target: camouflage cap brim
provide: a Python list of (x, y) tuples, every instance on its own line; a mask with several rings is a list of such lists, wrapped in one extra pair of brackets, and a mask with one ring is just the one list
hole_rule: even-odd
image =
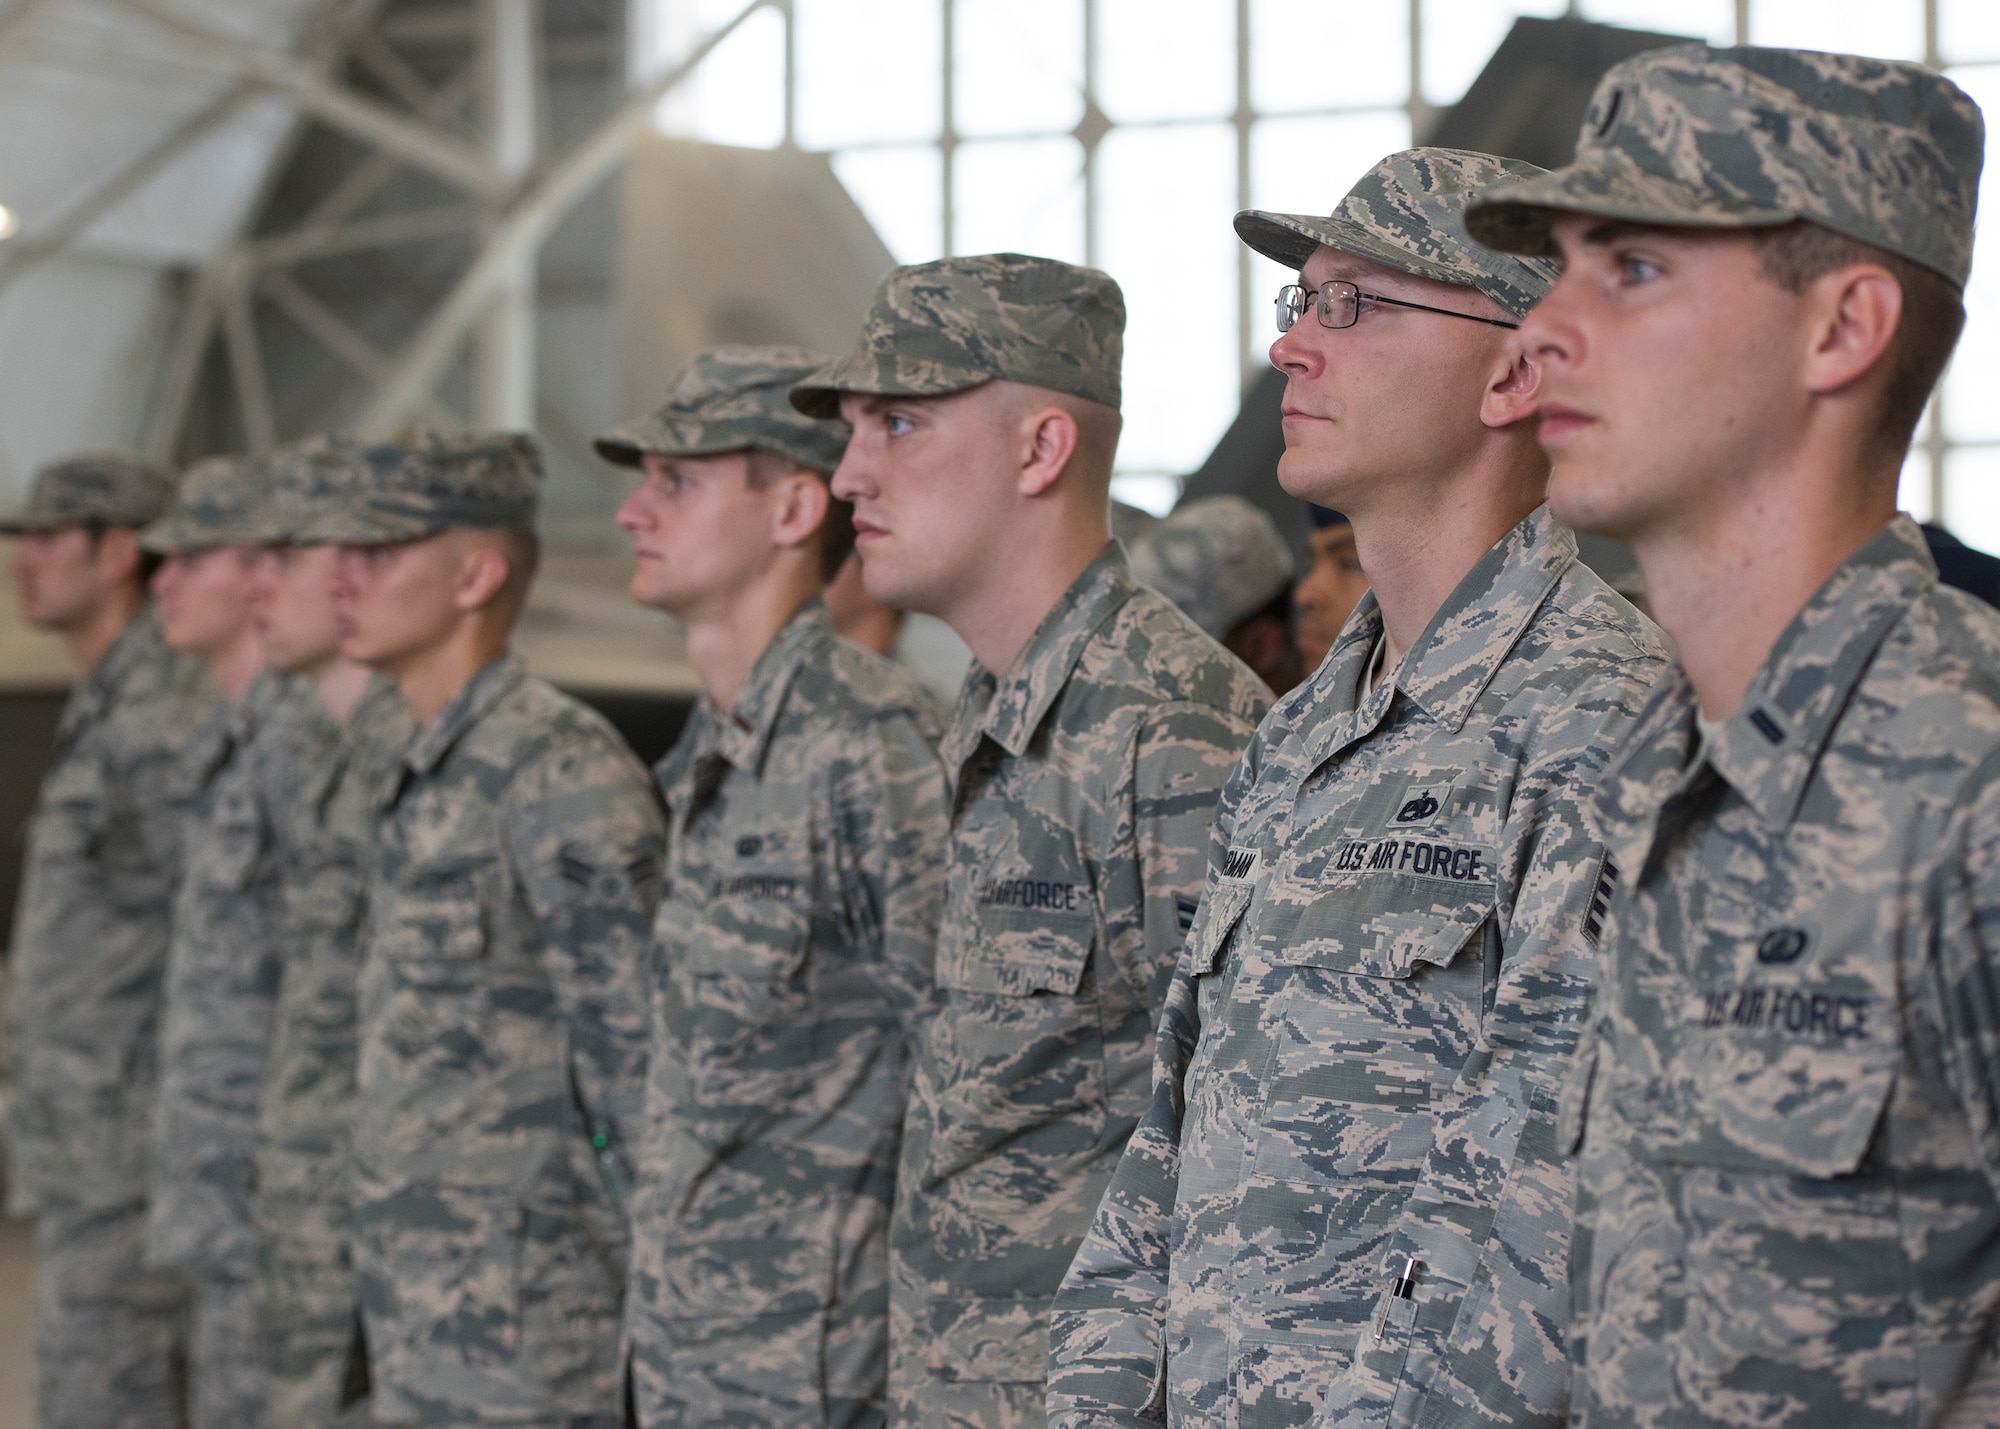
[(1516, 256), (1504, 256), (1473, 241), (1462, 223), (1467, 201), (1490, 186), (1538, 177), (1544, 171), (1527, 163), (1469, 150), (1420, 147), (1386, 155), (1361, 176), (1327, 216), (1251, 211), (1238, 213), (1233, 226), (1244, 243), (1267, 257), (1300, 271), (1321, 245), (1413, 277), (1476, 290), (1516, 320), (1522, 317), (1544, 296), (1556, 277), (1553, 266)]
[(297, 544), (384, 545), (416, 541), (449, 529), (511, 529), (522, 523), (512, 511), (496, 511), (486, 516), (462, 506), (443, 513), (414, 496), (402, 504), (386, 492), (338, 511), (328, 511), (303, 523), (293, 539)]
[(1318, 217), (1251, 210), (1238, 213), (1234, 221), (1235, 232), (1252, 250), (1294, 269), (1301, 269), (1318, 247), (1326, 246), (1412, 275), (1487, 292), (1491, 281), (1480, 271), (1424, 258), (1382, 239), (1357, 224), (1335, 217)]
[(159, 555), (177, 555), (223, 546), (284, 544), (292, 539), (271, 512), (259, 512), (225, 522), (189, 518), (176, 511), (141, 529), (137, 540), (142, 550)]
[(175, 479), (168, 470), (119, 454), (85, 454), (57, 460), (38, 471), (27, 503), (0, 516), (0, 534), (19, 536), (94, 524), (139, 530), (162, 517), (175, 503)]
[(1474, 238), (1504, 252), (1547, 254), (1553, 213), (1569, 212), (1668, 227), (1742, 230), (1805, 221), (1924, 265), (1962, 289), (1972, 262), (1974, 218), (1984, 150), (1984, 119), (1976, 103), (1945, 76), (1913, 63), (1823, 52), (1753, 47), (1714, 49), (1698, 43), (1646, 51), (1614, 66), (1600, 79), (1580, 130), (1573, 163), (1547, 175), (1516, 175), (1485, 188), (1468, 204), (1465, 224)]
[(47, 512), (38, 512), (26, 506), (9, 513), (0, 514), (0, 536), (17, 536), (43, 533), (86, 524), (93, 518), (86, 516), (63, 515)]
[(1709, 191), (1666, 176), (1650, 174), (1593, 156), (1596, 162), (1577, 163), (1530, 180), (1497, 186), (1479, 199), (1467, 214), (1467, 229), (1476, 240), (1500, 251), (1535, 257), (1558, 257), (1551, 233), (1555, 219), (1566, 212), (1658, 226), (1744, 229), (1784, 225), (1802, 216), (1790, 209), (1727, 202)]
[(648, 453), (671, 456), (700, 457), (762, 449), (829, 476), (839, 463), (839, 446), (824, 438), (812, 440), (809, 434), (791, 435), (767, 420), (705, 419), (691, 417), (663, 418), (657, 415), (630, 422), (594, 440), (593, 447), (602, 458), (615, 464), (638, 467)]
[(839, 395), (845, 392), (870, 395), (939, 396), (968, 390), (996, 379), (993, 373), (923, 358), (863, 350), (831, 362), (790, 391), (791, 404), (805, 415), (824, 420), (839, 417)]

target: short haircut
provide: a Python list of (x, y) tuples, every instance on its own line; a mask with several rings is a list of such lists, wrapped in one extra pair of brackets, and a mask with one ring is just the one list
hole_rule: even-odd
[(1859, 263), (1884, 267), (1900, 285), (1903, 301), (1902, 313), (1888, 353), (1889, 376), (1871, 440), (1873, 452), (1898, 462), (1908, 449), (1925, 406), (1959, 339), (1967, 316), (1961, 294), (1951, 282), (1928, 267), (1874, 245), (1838, 233), (1805, 219), (1776, 227), (1753, 230), (1753, 241), (1764, 274), (1786, 291), (1797, 295), (1819, 277)]
[(504, 528), (497, 531), (499, 548), (507, 562), (508, 574), (499, 594), (499, 599), (511, 617), (526, 607), (527, 598), (539, 565), (541, 545), (537, 533), (530, 528)]
[(778, 480), (791, 476), (806, 475), (819, 481), (828, 488), (829, 505), (819, 529), (821, 574), (823, 583), (832, 583), (855, 546), (855, 533), (852, 504), (833, 496), (828, 475), (776, 453), (753, 447), (747, 453), (746, 480), (751, 490), (762, 491)]

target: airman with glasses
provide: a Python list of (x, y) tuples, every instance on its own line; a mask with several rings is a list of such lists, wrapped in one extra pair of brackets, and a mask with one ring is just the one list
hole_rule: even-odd
[(1327, 217), (1243, 212), (1236, 231), (1255, 250), (1301, 271), (1280, 293), (1272, 362), (1287, 374), (1280, 481), (1290, 493), (1346, 515), (1371, 586), (1314, 676), (1274, 707), (1223, 792), (1206, 888), (1183, 948), (1157, 1039), (1153, 1098), (1054, 1304), (1049, 1401), (1052, 1425), (1415, 1423), (1555, 1425), (1566, 1411), (1567, 1164), (1553, 1149), (1556, 1094), (1586, 998), (1604, 853), (1578, 819), (1578, 804), (1664, 662), (1657, 631), (1578, 560), (1575, 542), (1543, 505), (1549, 466), (1534, 442), (1541, 373), (1511, 330), (1554, 279), (1550, 264), (1497, 256), (1466, 239), (1459, 218), (1472, 192), (1533, 167), (1460, 150), (1418, 149), (1388, 156)]

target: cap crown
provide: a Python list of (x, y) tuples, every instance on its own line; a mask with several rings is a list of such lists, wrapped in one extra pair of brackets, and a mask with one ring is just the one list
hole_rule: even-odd
[(156, 520), (172, 506), (175, 494), (175, 480), (169, 471), (125, 456), (112, 454), (85, 454), (52, 462), (38, 471), (27, 505), (0, 519), (0, 531), (15, 533), (99, 522), (109, 526), (142, 527)]
[(1831, 53), (1751, 47), (1720, 49), (1694, 43), (1646, 52), (1614, 67), (1601, 79), (1580, 132), (1575, 162), (1542, 181), (1494, 190), (1477, 204), (1468, 224), (1481, 239), (1519, 251), (1547, 251), (1550, 209), (1589, 212), (1666, 225), (1741, 227), (1772, 226), (1803, 219), (1918, 262), (1962, 286), (1969, 273), (1985, 125), (1978, 106), (1951, 81), (1921, 65)]
[(279, 449), (270, 460), (273, 490), (273, 524), (285, 540), (300, 540), (311, 526), (339, 513), (355, 501), (363, 479), (362, 444), (350, 435), (318, 434)]
[(260, 544), (277, 538), (271, 463), (266, 459), (244, 455), (216, 455), (197, 461), (183, 474), (173, 511), (144, 529), (140, 543), (148, 550), (172, 554), (223, 545)]
[(354, 544), (386, 543), (413, 540), (450, 528), (527, 529), (534, 525), (543, 466), (533, 438), (515, 433), (450, 434), (415, 428), (389, 442), (354, 442), (352, 486), (344, 502), (315, 516), (298, 534), (297, 540)]
[(1291, 584), (1295, 566), (1291, 552), (1268, 513), (1239, 495), (1217, 495), (1185, 504), (1131, 542), (1130, 565), (1134, 577), (1162, 594), (1211, 635), (1219, 638), (1262, 608)]
[(1472, 196), (1495, 184), (1537, 176), (1546, 171), (1526, 162), (1472, 151), (1441, 148), (1418, 148), (1395, 152), (1376, 163), (1355, 183), (1329, 217), (1253, 211), (1239, 212), (1234, 223), (1240, 238), (1255, 250), (1291, 267), (1300, 268), (1322, 244), (1421, 277), (1477, 289), (1514, 317), (1521, 317), (1545, 295), (1557, 276), (1551, 263), (1495, 251), (1471, 239), (1463, 218)]
[(1121, 401), (1122, 344), (1126, 310), (1120, 286), (1106, 273), (1046, 258), (1002, 253), (943, 259), (893, 270), (882, 282), (867, 317), (858, 351), (819, 370), (793, 393), (793, 404), (814, 415), (837, 410), (837, 392), (938, 395), (1001, 379), (1052, 390), (1117, 408)]
[(725, 345), (700, 354), (678, 377), (664, 405), (651, 415), (622, 425), (596, 440), (595, 447), (606, 460), (637, 466), (645, 453), (701, 457), (757, 447), (830, 476), (843, 455), (851, 431), (844, 422), (808, 417), (790, 404), (789, 390), (833, 359), (794, 345)]

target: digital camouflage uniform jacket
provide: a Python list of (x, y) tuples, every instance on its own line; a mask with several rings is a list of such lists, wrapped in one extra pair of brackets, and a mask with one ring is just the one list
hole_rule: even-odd
[(1588, 1037), (1564, 1099), (1565, 1142), (1581, 1137), (1575, 1283), (1576, 1424), (1609, 1426), (1985, 1426), (2000, 1421), (2000, 782), (2000, 614), (1939, 583), (1918, 526), (1899, 516), (1835, 572), (1786, 629), (1709, 747), (1699, 750), (1693, 690), (1677, 669), (1654, 697), (1595, 804), (1620, 868)]
[[(1217, 856), (1162, 1019), (1152, 1100), (1057, 1301), (1051, 1374), (1052, 1425), (1559, 1425), (1569, 1388), (1563, 1333), (1571, 1173), (1555, 1147), (1556, 1098), (1588, 1001), (1593, 906), (1605, 852), (1583, 825), (1580, 806), (1665, 663), (1658, 632), (1577, 559), (1575, 539), (1539, 508), (1474, 565), (1395, 669), (1367, 694), (1364, 683), (1383, 626), (1369, 595), (1314, 678), (1273, 709), (1231, 781), (1218, 816)], [(1406, 1298), (1391, 1291), (1412, 1256), (1419, 1264)]]
[(618, 1412), (616, 1353), (626, 1258), (625, 1210), (612, 1187), (626, 1183), (644, 1081), (644, 962), (662, 855), (662, 815), (646, 772), (603, 718), (534, 678), (510, 655), (481, 669), (410, 744), (382, 825), (362, 972), (353, 1219), (377, 1424), (551, 1420)]
[(932, 698), (910, 674), (835, 635), (824, 604), (813, 600), (764, 649), (728, 715), (704, 699), (657, 775), (669, 810), (669, 864), (655, 930), (649, 1082), (634, 1201), (634, 1254), (626, 1322), (641, 1424), (880, 1425), (884, 1416), (888, 1329), (887, 1233), (912, 1050), (933, 998), (933, 948), (942, 897), (947, 820), (945, 778), (934, 748), (943, 723)]
[(217, 697), (203, 667), (166, 648), (151, 608), (138, 612), (66, 701), (27, 837), (23, 873), (11, 944), (8, 1188), (10, 1212), (22, 1216), (56, 1204), (107, 1207), (136, 1204), (143, 1200), (157, 1075), (157, 1036), (182, 814), (178, 799), (180, 750)]
[(264, 760), (268, 782), (293, 791), (278, 829), (283, 896), (278, 915), (281, 970), (260, 1114), (256, 1158), (260, 1320), (267, 1330), (270, 1353), (270, 1421), (303, 1429), (334, 1422), (344, 1396), (359, 1391), (359, 1364), (349, 1365), (359, 1300), (350, 1247), (349, 1151), (358, 1046), (356, 1001), (367, 883), (389, 779), (415, 729), (395, 684), (378, 676), (342, 725), (336, 725), (317, 697), (300, 703), (300, 715), (282, 734), (283, 756)]
[(1270, 699), (1268, 689), (1165, 599), (1133, 581), (1115, 542), (1073, 582), (1001, 679), (976, 666), (968, 674), (941, 753), (954, 785), (946, 906), (936, 954), (941, 1006), (920, 1049), (900, 1168), (892, 1241), (892, 1395), (895, 1417), (909, 1425), (1042, 1423), (1049, 1304), (1147, 1099), (1154, 1025), (1207, 862), (1216, 797)]
[(256, 1123), (278, 968), (276, 908), (282, 891), (273, 828), (258, 770), (260, 747), (273, 728), (291, 719), (306, 690), (268, 669), (257, 676), (239, 701), (220, 701), (188, 745), (182, 768), (188, 805), (180, 886), (176, 890), (162, 1019), (160, 1091), (155, 1112), (146, 1248), (149, 1263), (202, 1276), (250, 1277), (255, 1267), (254, 1166)]

